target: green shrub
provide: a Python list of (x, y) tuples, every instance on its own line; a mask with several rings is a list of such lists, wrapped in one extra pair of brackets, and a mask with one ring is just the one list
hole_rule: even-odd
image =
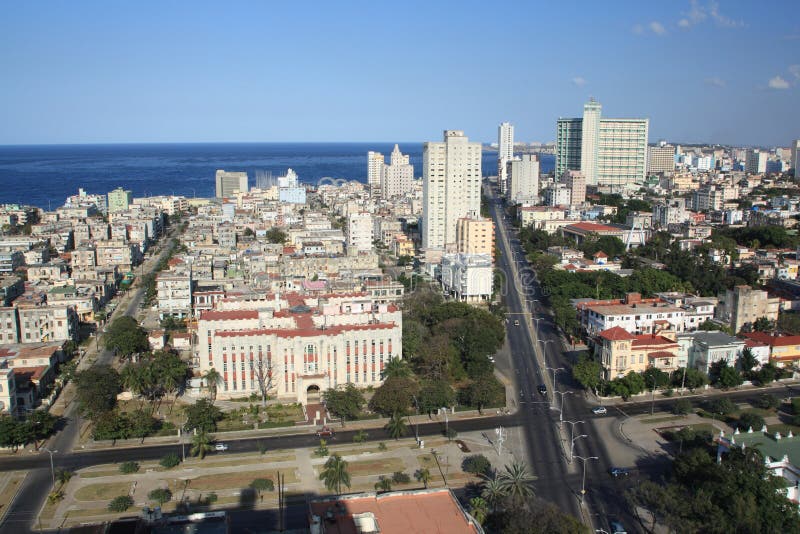
[(133, 500), (130, 496), (126, 495), (122, 495), (114, 498), (108, 505), (108, 510), (112, 512), (124, 512), (134, 504)]
[(759, 396), (755, 403), (756, 407), (763, 409), (772, 409), (777, 408), (780, 404), (780, 400), (773, 395), (769, 394), (764, 394)]
[(148, 498), (153, 501), (155, 501), (162, 505), (166, 502), (170, 501), (172, 497), (172, 494), (170, 490), (166, 488), (156, 488), (148, 493)]
[(166, 469), (170, 469), (175, 467), (181, 463), (179, 456), (175, 453), (169, 453), (160, 459), (159, 464)]
[(677, 400), (673, 406), (672, 411), (675, 415), (685, 415), (691, 412), (692, 408), (692, 403), (688, 399), (682, 398)]
[(405, 484), (410, 483), (410, 476), (403, 472), (398, 471), (393, 473), (392, 478), (393, 483), (398, 484)]
[(462, 470), (465, 472), (477, 475), (488, 475), (491, 471), (492, 468), (491, 463), (488, 458), (481, 454), (475, 454), (477, 455), (466, 456), (462, 462)]
[(120, 466), (120, 472), (124, 474), (130, 474), (135, 473), (139, 471), (140, 467), (139, 463), (134, 461), (125, 461)]
[(764, 426), (765, 422), (763, 417), (757, 413), (752, 411), (746, 411), (741, 414), (737, 423), (737, 427), (741, 430), (745, 431), (752, 427), (754, 431), (760, 430)]

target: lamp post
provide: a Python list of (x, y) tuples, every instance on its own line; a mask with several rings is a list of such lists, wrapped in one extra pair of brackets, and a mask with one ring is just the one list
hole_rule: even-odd
[(446, 407), (442, 407), (445, 419), (445, 436), (449, 438), (450, 440), (449, 431), (447, 409)]
[(42, 446), (41, 449), (49, 453), (50, 458), (51, 472), (51, 473), (53, 488), (55, 488), (55, 474), (54, 469), (53, 454), (58, 452), (59, 451), (55, 450), (52, 451), (46, 447)]
[(587, 436), (589, 435), (583, 434), (572, 438), (571, 442), (570, 455), (571, 462), (574, 457), (574, 452), (575, 442), (580, 439), (589, 437)]
[(555, 394), (557, 394), (561, 395), (561, 401), (559, 411), (560, 411), (559, 420), (559, 421), (560, 426), (563, 422), (563, 413), (564, 401), (563, 399), (564, 395), (568, 394), (572, 394), (575, 392), (569, 391), (562, 392), (554, 390), (554, 400), (555, 398)]
[[(552, 370), (553, 374), (552, 386), (554, 391), (556, 390), (556, 380), (555, 376), (557, 371), (563, 371), (564, 369), (563, 367), (553, 368), (546, 366), (545, 369), (548, 370)], [(553, 404), (552, 408), (555, 408), (555, 396), (554, 394), (553, 400)], [(545, 343), (545, 344), (552, 341), (553, 340), (549, 340), (543, 343)], [(545, 358), (545, 364), (546, 362), (546, 356)], [(542, 342), (542, 340), (538, 341)]]
[[(582, 421), (564, 421), (567, 423), (571, 425), (570, 438), (570, 439), (574, 446), (574, 443), (573, 437), (574, 435), (574, 428), (576, 424), (582, 424), (585, 422), (581, 420)], [(572, 457), (573, 455), (572, 451), (573, 449), (571, 447), (570, 457), (570, 461), (572, 461)]]
[(582, 460), (583, 464), (582, 486), (581, 489), (581, 502), (583, 502), (585, 491), (585, 485), (586, 463), (589, 460), (598, 460), (599, 458), (595, 456), (589, 457), (584, 457), (576, 455), (575, 458)]
[(417, 415), (417, 419), (415, 419), (415, 435), (417, 443), (419, 444), (418, 424), (419, 412), (419, 407), (418, 402), (416, 396), (412, 395), (412, 399), (414, 400), (416, 415)]

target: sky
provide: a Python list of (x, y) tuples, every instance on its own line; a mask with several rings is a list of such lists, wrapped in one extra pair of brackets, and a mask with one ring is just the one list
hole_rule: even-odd
[(0, 144), (171, 142), (440, 141), (444, 129), (461, 129), (473, 140), (496, 142), (498, 124), (506, 120), (515, 124), (517, 141), (553, 141), (557, 117), (581, 116), (583, 104), (593, 95), (603, 106), (603, 117), (649, 117), (651, 140), (783, 147), (800, 135), (800, 24), (796, 0), (774, 1), (563, 2), (381, 1), (227, 2), (180, 1), (78, 2), (3, 2), (0, 6)]

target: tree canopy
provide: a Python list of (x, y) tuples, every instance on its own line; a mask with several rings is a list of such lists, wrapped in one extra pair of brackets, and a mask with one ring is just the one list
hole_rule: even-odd
[(106, 365), (96, 365), (86, 370), (77, 373), (75, 377), (76, 391), (76, 396), (81, 412), (93, 420), (100, 414), (112, 410), (116, 405), (116, 397), (122, 390), (120, 375), (115, 369)]
[(108, 328), (104, 338), (106, 348), (113, 351), (124, 359), (136, 353), (148, 351), (150, 349), (147, 333), (142, 329), (134, 318), (129, 316), (124, 316), (114, 320)]

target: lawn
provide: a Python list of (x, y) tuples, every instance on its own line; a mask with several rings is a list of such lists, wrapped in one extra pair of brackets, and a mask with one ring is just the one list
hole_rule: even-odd
[(396, 471), (403, 471), (405, 466), (401, 459), (395, 457), (393, 458), (357, 461), (349, 462), (348, 470), (351, 476), (378, 475), (389, 475)]
[[(257, 478), (263, 478), (275, 481), (276, 470), (269, 471), (251, 471), (232, 473), (224, 473), (213, 475), (205, 475), (190, 480), (188, 488), (201, 491), (210, 491), (240, 488), (238, 489), (247, 488), (252, 481)], [(298, 480), (293, 468), (291, 471), (281, 470), (287, 484), (296, 483)]]
[(127, 495), (131, 488), (131, 482), (118, 482), (114, 483), (104, 483), (92, 484), (79, 488), (74, 494), (74, 498), (79, 501), (89, 502), (94, 501), (109, 501), (120, 495)]

